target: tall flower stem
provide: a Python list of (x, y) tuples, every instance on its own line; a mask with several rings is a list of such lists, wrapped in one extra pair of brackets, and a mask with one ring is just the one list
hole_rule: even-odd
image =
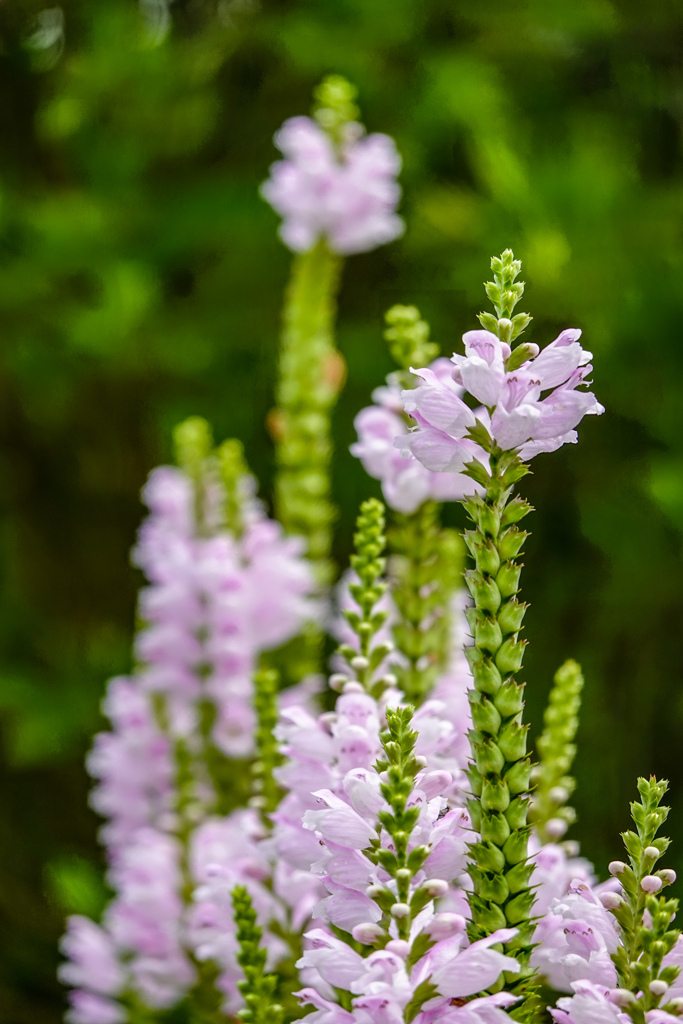
[(472, 939), (482, 938), (500, 928), (515, 927), (519, 933), (505, 949), (521, 963), (520, 975), (512, 977), (506, 987), (526, 996), (514, 1015), (521, 1020), (533, 1020), (533, 997), (529, 992), (529, 960), (533, 928), (531, 917), (534, 895), (529, 883), (533, 868), (527, 858), (530, 763), (526, 750), (528, 726), (522, 722), (524, 685), (514, 678), (522, 664), (525, 642), (518, 638), (527, 606), (518, 599), (520, 568), (517, 560), (527, 534), (516, 525), (532, 508), (520, 497), (511, 498), (512, 485), (529, 470), (513, 452), (490, 451), (490, 476), (479, 463), (470, 464), (469, 471), (484, 488), (484, 494), (463, 502), (475, 528), (465, 533), (465, 540), (475, 565), (465, 574), (474, 603), (467, 614), (474, 642), (466, 651), (473, 675), (474, 687), (470, 692), (473, 727), (470, 737), (473, 763), (469, 772), (472, 794), (469, 806), (474, 828), (480, 833), (480, 840), (470, 845), (472, 861), (469, 870), (474, 885), (470, 896)]
[(395, 524), (387, 534), (391, 549), (392, 597), (399, 616), (392, 629), (396, 645), (405, 657), (406, 663), (396, 667), (399, 684), (408, 701), (417, 705), (430, 693), (439, 672), (447, 668), (452, 627), (450, 604), (459, 582), (462, 568), (461, 544), (455, 532), (440, 527), (438, 503), (426, 500), (412, 515), (395, 515)]
[(343, 381), (344, 364), (334, 345), (333, 329), (342, 260), (321, 241), (311, 251), (295, 257), (285, 302), (276, 413), (273, 421), (277, 471), (275, 486), (276, 512), (286, 531), (305, 537), (308, 555), (314, 566), (319, 585), (322, 589), (331, 582), (334, 572), (330, 557), (334, 508), (331, 501), (330, 468), (333, 448), (330, 425), (331, 411)]

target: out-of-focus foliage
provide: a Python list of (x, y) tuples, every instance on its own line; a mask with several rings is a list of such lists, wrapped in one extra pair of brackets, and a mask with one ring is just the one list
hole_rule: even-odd
[(569, 655), (580, 661), (587, 676), (577, 763), (578, 836), (598, 862), (615, 853), (635, 775), (652, 772), (672, 778), (672, 829), (683, 859), (680, 740), (683, 729), (683, 399), (683, 65), (683, 12), (673, 0), (526, 0), (333, 0), (141, 0), (65, 0), (62, 7), (11, 0), (0, 6), (0, 715), (4, 775), (0, 811), (0, 1018), (10, 1024), (55, 1024), (63, 1009), (54, 974), (64, 911), (94, 911), (103, 898), (83, 761), (106, 676), (126, 669), (136, 586), (126, 557), (141, 512), (136, 495), (150, 467), (169, 456), (171, 424), (194, 412), (213, 420), (217, 437), (239, 435), (269, 497), (272, 452), (264, 424), (273, 393), (280, 303), (290, 258), (275, 238), (276, 221), (256, 191), (274, 157), (271, 135), (285, 117), (308, 110), (312, 86), (328, 71), (355, 80), (367, 125), (394, 135), (404, 159), (406, 237), (388, 248), (348, 261), (341, 298), (340, 344), (349, 364), (349, 380), (337, 413), (336, 500), (341, 509), (337, 556), (346, 558), (357, 503), (377, 488), (347, 454), (353, 416), (392, 364), (381, 339), (382, 312), (395, 302), (418, 304), (444, 351), (451, 351), (481, 306), (489, 256), (510, 245), (524, 260), (531, 341), (548, 342), (563, 326), (580, 326), (596, 360), (596, 391), (609, 412), (584, 426), (579, 446), (539, 459), (526, 492), (537, 507), (527, 551), (529, 711), (538, 727), (553, 671)]

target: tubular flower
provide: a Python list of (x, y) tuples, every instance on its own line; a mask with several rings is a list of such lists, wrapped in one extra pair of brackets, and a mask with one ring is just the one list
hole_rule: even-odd
[[(432, 471), (416, 460), (407, 460), (400, 454), (395, 443), (397, 438), (409, 436), (409, 422), (406, 417), (397, 374), (389, 374), (386, 386), (375, 389), (372, 396), (375, 404), (362, 409), (353, 421), (359, 438), (351, 447), (351, 453), (358, 458), (369, 475), (381, 481), (383, 495), (388, 505), (396, 511), (406, 514), (414, 513), (421, 504), (429, 499), (437, 501), (453, 501), (476, 492), (477, 486), (471, 479), (460, 474)], [(429, 376), (430, 382), (445, 382), (444, 386), (451, 389), (455, 398), (463, 393), (463, 389), (455, 386), (451, 379), (452, 364), (446, 358), (439, 358), (421, 373)], [(410, 400), (405, 398), (405, 412), (413, 410)], [(468, 420), (474, 421), (468, 411)]]
[[(474, 456), (485, 464), (485, 450), (474, 451), (467, 435), (479, 420), (492, 444), (505, 451), (515, 450), (524, 461), (542, 452), (549, 452), (577, 440), (576, 428), (585, 415), (603, 413), (604, 409), (591, 392), (585, 390), (592, 367), (589, 362), (593, 356), (579, 344), (580, 330), (565, 330), (540, 353), (535, 345), (525, 345), (527, 358), (513, 369), (508, 368), (519, 349), (513, 353), (509, 345), (487, 329), (464, 333), (465, 355), (454, 355), (451, 379), (440, 379), (427, 370), (416, 371), (422, 379), (417, 388), (402, 392), (404, 407), (418, 423), (407, 436), (398, 436), (393, 443), (409, 457), (413, 456), (429, 469), (459, 473)], [(457, 384), (486, 409), (475, 414), (461, 398)]]
[(367, 251), (392, 241), (403, 233), (404, 226), (396, 211), (401, 191), (396, 179), (401, 167), (401, 161), (392, 138), (381, 134), (364, 135), (364, 129), (355, 121), (342, 126), (340, 146), (336, 147), (330, 135), (311, 118), (300, 116), (287, 120), (275, 136), (275, 143), (286, 159), (272, 165), (269, 179), (262, 185), (261, 194), (284, 219), (279, 232), (285, 244), (294, 252), (307, 252), (323, 237), (334, 252), (344, 255)]

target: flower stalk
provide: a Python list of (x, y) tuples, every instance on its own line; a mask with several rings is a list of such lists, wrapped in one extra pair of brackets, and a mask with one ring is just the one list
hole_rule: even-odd
[(537, 743), (540, 759), (539, 763), (532, 772), (532, 780), (535, 784), (530, 815), (530, 819), (540, 840), (543, 844), (560, 840), (577, 817), (574, 809), (568, 805), (568, 801), (575, 788), (575, 782), (570, 774), (576, 751), (575, 739), (579, 721), (578, 716), (584, 679), (579, 665), (574, 660), (568, 660), (557, 670), (544, 715), (544, 730)]
[(480, 840), (470, 845), (473, 890), (470, 896), (472, 939), (482, 938), (501, 928), (514, 927), (519, 933), (504, 948), (519, 961), (523, 969), (508, 987), (516, 993), (528, 980), (533, 928), (531, 917), (535, 894), (529, 884), (533, 868), (527, 858), (529, 796), (531, 763), (526, 751), (528, 726), (522, 722), (525, 684), (515, 680), (521, 666), (526, 642), (518, 639), (527, 606), (518, 599), (521, 566), (517, 563), (527, 534), (516, 524), (532, 510), (529, 504), (519, 497), (511, 498), (512, 485), (529, 470), (514, 453), (505, 453), (494, 447), (490, 453), (490, 474), (472, 468), (486, 492), (463, 502), (475, 528), (463, 535), (475, 566), (464, 574), (473, 599), (468, 618), (474, 642), (466, 651), (475, 683), (470, 695), (473, 726), (470, 736), (473, 763), (469, 772), (472, 796), (468, 804), (474, 827), (480, 834)]

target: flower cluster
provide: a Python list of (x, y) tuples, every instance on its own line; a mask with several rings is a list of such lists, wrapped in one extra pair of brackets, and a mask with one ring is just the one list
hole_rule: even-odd
[[(152, 1008), (172, 1006), (197, 982), (199, 964), (209, 956), (223, 970), (218, 983), (228, 1002), (236, 997), (239, 972), (226, 892), (247, 876), (259, 912), (270, 919), (278, 909), (258, 881), (269, 876), (270, 867), (258, 843), (263, 833), (255, 811), (236, 811), (225, 819), (214, 816), (220, 805), (221, 778), (216, 768), (228, 757), (243, 757), (253, 750), (255, 720), (251, 682), (260, 652), (276, 646), (298, 633), (313, 611), (309, 598), (313, 580), (297, 539), (283, 539), (279, 526), (265, 518), (254, 500), (246, 500), (240, 537), (220, 525), (222, 488), (211, 471), (199, 482), (202, 510), (199, 516), (197, 483), (179, 468), (163, 467), (153, 472), (143, 493), (151, 513), (142, 527), (133, 558), (150, 582), (140, 595), (141, 628), (135, 644), (140, 666), (132, 677), (111, 680), (103, 707), (114, 728), (97, 736), (87, 766), (97, 782), (91, 804), (107, 820), (101, 832), (108, 851), (110, 884), (115, 893), (100, 927), (79, 917), (71, 921), (63, 949), (71, 961), (62, 968), (63, 979), (76, 986), (69, 1019), (75, 1024), (125, 1020), (121, 1006), (105, 999), (134, 993)], [(194, 887), (201, 887), (190, 914), (186, 902)], [(214, 866), (229, 863), (228, 877)]]
[[(384, 498), (389, 506), (399, 512), (409, 514), (415, 512), (422, 503), (430, 499), (440, 502), (457, 500), (476, 491), (477, 485), (469, 478), (459, 473), (432, 471), (417, 460), (404, 458), (398, 450), (396, 440), (409, 438), (409, 421), (405, 415), (401, 388), (397, 374), (390, 374), (385, 385), (375, 390), (372, 396), (375, 404), (365, 408), (358, 413), (353, 423), (359, 439), (351, 447), (352, 454), (359, 458), (368, 475), (381, 481)], [(452, 386), (451, 374), (452, 366), (448, 359), (438, 358), (427, 368), (437, 382), (445, 382), (446, 387)], [(470, 457), (474, 456), (477, 449), (473, 442), (462, 442), (470, 446)], [(464, 390), (455, 388), (454, 393), (461, 397)]]
[[(468, 433), (479, 421), (490, 441), (503, 450), (516, 450), (523, 461), (577, 441), (576, 427), (586, 414), (601, 414), (604, 410), (592, 393), (583, 389), (592, 368), (588, 361), (593, 357), (579, 344), (580, 330), (565, 330), (540, 353), (536, 346), (525, 346), (530, 357), (510, 369), (514, 353), (509, 344), (489, 331), (479, 330), (464, 333), (465, 355), (453, 355), (454, 367), (449, 377), (427, 368), (415, 370), (421, 381), (417, 388), (403, 392), (403, 407), (417, 423), (408, 435), (397, 437), (396, 446), (431, 471), (460, 473), (473, 457), (486, 464), (485, 449), (475, 451)], [(461, 388), (484, 406), (476, 414), (463, 400)]]
[(262, 185), (262, 195), (284, 219), (279, 232), (286, 245), (295, 252), (307, 252), (323, 237), (334, 252), (344, 255), (367, 251), (393, 240), (403, 233), (403, 222), (395, 213), (401, 191), (396, 179), (401, 163), (392, 138), (379, 134), (364, 136), (361, 124), (352, 121), (343, 126), (340, 145), (336, 147), (330, 135), (310, 117), (295, 117), (285, 122), (274, 138), (285, 159), (272, 165), (270, 178)]

